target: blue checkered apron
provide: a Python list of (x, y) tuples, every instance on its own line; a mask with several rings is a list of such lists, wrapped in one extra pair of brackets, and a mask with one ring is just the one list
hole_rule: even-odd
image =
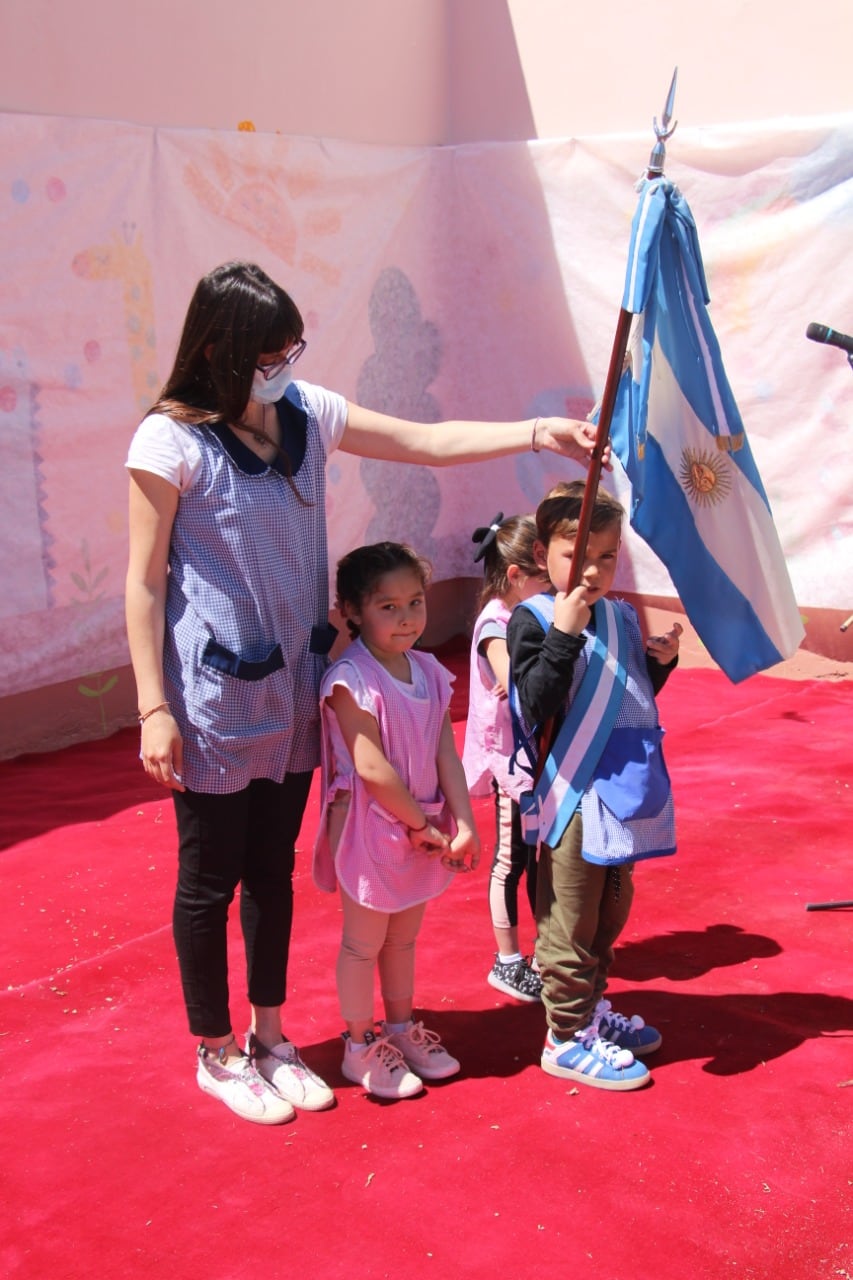
[[(619, 599), (612, 604), (622, 613), (628, 644), (627, 681), (610, 738), (580, 805), (583, 834), (582, 857), (598, 865), (613, 865), (673, 854), (676, 848), (673, 797), (661, 747), (663, 735), (651, 682), (647, 673), (645, 649), (635, 609)], [(588, 643), (575, 666), (570, 701), (574, 696), (587, 666)]]
[(325, 454), (316, 418), (294, 387), (278, 407), (286, 446), (295, 466), (293, 480), (304, 502), (300, 503), (281, 471), (267, 466), (225, 427), (197, 430), (203, 463), (196, 484), (181, 495), (172, 533), (164, 650), (166, 693), (184, 738), (183, 780), (192, 791), (226, 794), (243, 789), (254, 777), (281, 781), (286, 773), (310, 770), (319, 762), (318, 688), (327, 661), (323, 654), (328, 645), (328, 581), (325, 509)]

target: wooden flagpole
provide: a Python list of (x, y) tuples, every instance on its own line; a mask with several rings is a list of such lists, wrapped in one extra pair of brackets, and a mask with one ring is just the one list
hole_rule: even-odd
[[(569, 576), (568, 591), (574, 589), (581, 581), (594, 504), (600, 481), (604, 453), (608, 442), (619, 382), (623, 372), (633, 314), (620, 308), (604, 389), (601, 400), (595, 443), (587, 474)], [(660, 126), (655, 116), (653, 124), (656, 139), (647, 170), (647, 179), (660, 176), (664, 173), (665, 141), (674, 133), (677, 122), (672, 123), (677, 77), (677, 67), (672, 78)]]

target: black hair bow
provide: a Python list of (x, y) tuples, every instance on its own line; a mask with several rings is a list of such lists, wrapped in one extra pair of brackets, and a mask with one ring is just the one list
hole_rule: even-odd
[(503, 512), (498, 512), (489, 526), (476, 528), (472, 536), (472, 541), (481, 544), (474, 558), (474, 563), (478, 563), (484, 556), (488, 547), (495, 541), (496, 534), (504, 517)]

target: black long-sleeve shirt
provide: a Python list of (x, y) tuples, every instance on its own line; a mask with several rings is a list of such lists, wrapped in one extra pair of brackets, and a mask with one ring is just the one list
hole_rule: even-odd
[[(540, 725), (553, 717), (555, 731), (563, 721), (576, 662), (584, 647), (586, 637), (570, 635), (551, 625), (545, 633), (535, 616), (528, 608), (516, 607), (508, 623), (507, 640), (513, 681), (517, 687), (523, 716), (529, 726)], [(646, 663), (654, 694), (658, 693), (677, 664), (677, 657), (669, 664), (663, 664), (646, 653)], [(595, 632), (594, 614), (589, 623), (588, 632)]]

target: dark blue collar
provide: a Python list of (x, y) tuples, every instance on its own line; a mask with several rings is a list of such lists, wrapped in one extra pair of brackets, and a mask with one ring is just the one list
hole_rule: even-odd
[[(291, 385), (275, 406), (280, 425), (282, 449), (290, 461), (290, 473), (295, 479), (304, 460), (307, 441), (307, 414), (301, 403), (298, 391)], [(284, 461), (279, 455), (269, 465), (250, 449), (239, 436), (224, 423), (217, 423), (209, 428), (218, 439), (236, 467), (245, 474), (260, 475), (272, 468), (285, 476), (288, 472)]]

